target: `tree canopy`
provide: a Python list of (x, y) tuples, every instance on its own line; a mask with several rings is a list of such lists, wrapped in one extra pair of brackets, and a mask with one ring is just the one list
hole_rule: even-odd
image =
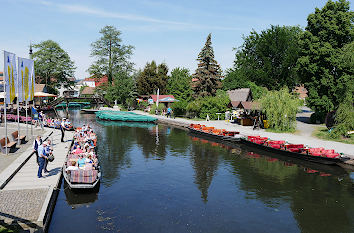
[(122, 72), (117, 74), (114, 79), (113, 84), (107, 84), (109, 85), (107, 89), (106, 88), (106, 93), (105, 98), (112, 102), (116, 100), (117, 100), (117, 102), (122, 104), (126, 106), (128, 106), (133, 99), (136, 94), (134, 90), (135, 90), (135, 83), (131, 76), (127, 73), (126, 72)]
[(35, 63), (35, 74), (40, 77), (41, 83), (47, 84), (48, 88), (50, 92), (56, 92), (56, 88), (61, 86), (62, 84), (66, 87), (73, 85), (73, 82), (69, 78), (74, 77), (74, 73), (76, 68), (73, 62), (67, 52), (62, 49), (58, 43), (52, 40), (47, 40), (33, 45), (35, 50), (31, 57)]
[(112, 83), (114, 77), (119, 73), (129, 73), (133, 71), (133, 64), (130, 60), (134, 47), (130, 45), (122, 45), (121, 32), (113, 26), (106, 26), (100, 30), (101, 37), (96, 41), (91, 44), (91, 56), (96, 59), (93, 63), (89, 68), (88, 71), (92, 74), (98, 78), (100, 78), (106, 74), (110, 83)]
[(167, 88), (168, 94), (174, 95), (175, 98), (181, 101), (189, 101), (191, 98), (192, 92), (191, 85), (192, 77), (189, 73), (189, 70), (185, 68), (178, 68), (180, 67), (176, 68), (171, 71), (171, 75), (168, 80)]
[(257, 100), (258, 99), (262, 97), (267, 91), (266, 87), (259, 86), (255, 84), (256, 83), (249, 80), (248, 79), (248, 78), (243, 75), (240, 75), (240, 70), (228, 69), (226, 72), (225, 78), (223, 80), (223, 89), (226, 90), (230, 90), (242, 88), (250, 88), (252, 92), (253, 98)]
[(200, 53), (199, 53), (197, 61), (199, 61), (198, 67), (192, 77), (196, 80), (193, 83), (194, 98), (200, 97), (211, 96), (216, 96), (216, 91), (222, 87), (221, 79), (222, 75), (221, 69), (214, 57), (214, 53), (213, 49), (211, 45), (211, 34), (209, 34), (207, 38), (206, 42)]
[[(284, 86), (286, 86), (290, 89), (294, 87), (297, 82), (296, 64), (299, 50), (298, 45), (299, 36), (302, 30), (298, 27), (290, 26), (276, 26), (272, 25), (271, 28), (264, 30), (259, 33), (252, 31), (249, 36), (245, 37), (243, 45), (236, 51), (236, 56), (233, 70), (235, 71), (232, 77), (228, 78), (235, 78), (243, 83), (242, 87), (247, 87), (247, 81), (251, 81), (260, 86), (263, 86), (271, 90), (278, 90)], [(227, 81), (232, 83), (232, 79)]]
[(289, 93), (289, 89), (285, 87), (278, 91), (275, 90), (267, 92), (267, 94), (260, 99), (261, 107), (263, 112), (265, 112), (271, 128), (280, 131), (291, 131), (295, 129), (296, 116), (297, 110), (300, 104), (300, 100), (296, 96), (291, 93)]
[(155, 61), (150, 62), (152, 63), (147, 63), (145, 66), (143, 71), (139, 73), (136, 81), (137, 83), (137, 90), (139, 94), (150, 94), (155, 93), (159, 88), (160, 90), (160, 94), (166, 94), (167, 89), (168, 75), (168, 68), (166, 64), (164, 63), (157, 65)]
[[(346, 67), (340, 65), (338, 53), (342, 53), (342, 48), (347, 44), (353, 42), (353, 25), (354, 15), (350, 8), (350, 3), (344, 0), (340, 0), (335, 2), (329, 0), (322, 9), (316, 8), (314, 13), (310, 14), (307, 19), (308, 23), (305, 32), (301, 35), (300, 42), (300, 56), (298, 60), (298, 71), (301, 78), (309, 92), (308, 97), (306, 100), (307, 105), (314, 109), (316, 112), (324, 114), (337, 108), (340, 102), (343, 98), (343, 92), (346, 86), (346, 80), (348, 72)], [(353, 53), (351, 50), (349, 53)]]

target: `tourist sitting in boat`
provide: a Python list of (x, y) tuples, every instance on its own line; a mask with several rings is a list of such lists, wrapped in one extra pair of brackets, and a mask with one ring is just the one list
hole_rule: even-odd
[(82, 150), (80, 145), (78, 145), (76, 149), (73, 151), (72, 150), (73, 154), (81, 154), (85, 151), (83, 150)]
[(78, 162), (78, 166), (80, 169), (84, 169), (86, 162), (86, 158), (83, 157), (83, 154), (80, 154), (79, 157), (77, 164)]
[(66, 168), (67, 173), (69, 171), (78, 170), (79, 169), (76, 165), (76, 161), (71, 161), (71, 165)]

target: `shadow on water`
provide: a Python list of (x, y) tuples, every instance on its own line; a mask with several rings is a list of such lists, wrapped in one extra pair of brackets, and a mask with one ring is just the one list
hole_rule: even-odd
[[(58, 203), (54, 212), (50, 232), (76, 231), (81, 232), (109, 232), (113, 231), (130, 232), (265, 232), (352, 232), (354, 228), (354, 205), (353, 182), (346, 171), (339, 167), (316, 164), (266, 152), (235, 143), (222, 143), (188, 134), (183, 130), (165, 125), (150, 125), (110, 122), (96, 122), (92, 115), (80, 116), (71, 120), (76, 124), (89, 123), (96, 129), (98, 140), (98, 151), (102, 172), (102, 185), (98, 193), (74, 193), (67, 189), (59, 194)], [(85, 221), (84, 225), (79, 227), (74, 225), (66, 224), (68, 218), (73, 222)]]
[(67, 204), (69, 205), (73, 208), (77, 208), (89, 205), (95, 202), (98, 198), (99, 187), (99, 183), (94, 190), (87, 190), (83, 189), (79, 190), (71, 190), (68, 184), (64, 181), (63, 189), (65, 194)]

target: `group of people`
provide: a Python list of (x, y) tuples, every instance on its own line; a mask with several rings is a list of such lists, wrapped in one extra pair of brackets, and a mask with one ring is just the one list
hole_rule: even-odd
[(41, 136), (37, 136), (37, 137), (33, 143), (33, 149), (36, 156), (37, 163), (39, 167), (37, 175), (38, 178), (42, 178), (43, 176), (42, 174), (44, 169), (44, 173), (49, 173), (48, 169), (47, 171), (47, 167), (49, 156), (51, 156), (53, 153), (53, 149), (52, 144), (50, 139), (47, 139), (49, 140), (43, 142)]
[(70, 171), (82, 169), (87, 170), (97, 169), (98, 165), (98, 161), (97, 156), (95, 150), (97, 140), (96, 135), (93, 130), (89, 125), (83, 125), (83, 128), (77, 128), (74, 135), (74, 144), (69, 155), (67, 159), (67, 165), (66, 172)]

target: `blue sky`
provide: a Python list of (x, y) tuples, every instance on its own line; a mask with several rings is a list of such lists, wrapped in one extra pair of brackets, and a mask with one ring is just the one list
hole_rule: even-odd
[[(186, 67), (193, 73), (197, 66), (196, 58), (204, 44), (208, 34), (212, 32), (212, 40), (215, 56), (223, 70), (232, 67), (235, 53), (232, 49), (241, 45), (243, 41), (242, 36), (247, 36), (252, 29), (259, 31), (267, 28), (271, 25), (299, 25), (305, 28), (308, 14), (314, 12), (315, 7), (321, 8), (326, 4), (326, 0), (300, 0), (296, 1), (282, 0), (254, 0), (250, 1), (230, 0), (181, 0), (177, 1), (131, 0), (120, 1), (116, 0), (85, 1), (51, 0), (0, 0), (2, 21), (2, 31), (0, 39), (0, 49), (16, 53), (17, 56), (27, 57), (29, 44), (51, 39), (59, 43), (62, 48), (66, 50), (77, 66), (76, 79), (82, 79), (88, 76), (87, 69), (93, 60), (90, 56), (90, 44), (100, 37), (99, 30), (106, 25), (112, 25), (122, 32), (123, 43), (135, 46), (134, 54), (131, 60), (136, 64), (135, 68), (143, 68), (146, 63), (154, 60), (159, 63), (165, 62), (171, 70), (176, 67)], [(3, 70), (3, 62), (0, 58), (0, 70)]]

